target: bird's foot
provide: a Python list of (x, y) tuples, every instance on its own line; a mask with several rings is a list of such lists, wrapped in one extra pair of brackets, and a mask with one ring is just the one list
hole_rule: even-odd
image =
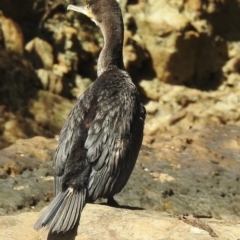
[(111, 197), (107, 199), (107, 205), (108, 205), (112, 207), (120, 207), (120, 206), (113, 197)]

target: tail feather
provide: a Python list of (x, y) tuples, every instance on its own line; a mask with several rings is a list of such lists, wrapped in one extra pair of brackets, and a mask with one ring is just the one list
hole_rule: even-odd
[[(61, 228), (61, 231), (64, 232), (68, 230), (66, 229), (70, 229), (74, 227), (74, 223), (75, 217), (78, 218), (80, 214), (80, 209), (77, 207), (78, 205), (78, 196), (77, 194), (74, 194), (72, 197), (67, 200), (65, 205), (61, 212), (59, 210), (59, 212), (56, 217), (56, 222), (52, 222), (52, 225), (49, 227), (51, 227), (53, 232), (56, 231), (58, 232), (58, 228)], [(74, 219), (73, 217), (74, 215)]]
[[(76, 201), (76, 204), (73, 205), (75, 207), (72, 209), (72, 214), (69, 216), (69, 222), (68, 222), (67, 228), (69, 228), (70, 227), (70, 223), (72, 223), (73, 226), (75, 225), (78, 218), (78, 216), (77, 217), (78, 213), (80, 211), (80, 209), (83, 209), (84, 206), (83, 206), (83, 202), (82, 201), (76, 201), (80, 197), (78, 196), (80, 193), (79, 193), (75, 196), (76, 199), (75, 201)], [(66, 222), (67, 223), (67, 222)]]
[(71, 206), (71, 201), (74, 197), (74, 194), (71, 198), (67, 198), (66, 201), (64, 201), (61, 207), (54, 218), (51, 222), (49, 226), (50, 230), (51, 228), (53, 233), (54, 232), (57, 231), (58, 232), (57, 228), (58, 228), (62, 229), (63, 232), (65, 230), (62, 227), (62, 226), (64, 222), (66, 218), (67, 220), (67, 212)]
[(59, 192), (42, 215), (40, 217), (35, 224), (34, 227), (37, 230), (45, 226), (50, 229), (51, 232), (65, 232), (73, 228), (80, 217), (82, 209), (85, 205), (86, 201), (86, 189), (84, 189), (80, 192), (75, 192), (72, 188), (68, 188), (65, 192)]
[(52, 220), (58, 211), (64, 200), (67, 194), (67, 192), (59, 192), (58, 194), (52, 201), (48, 207), (44, 212), (39, 218), (35, 224), (34, 227), (34, 229), (38, 230), (42, 228), (43, 227), (47, 226)]

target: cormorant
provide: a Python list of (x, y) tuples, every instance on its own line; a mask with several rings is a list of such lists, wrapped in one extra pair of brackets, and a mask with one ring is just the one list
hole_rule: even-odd
[(93, 202), (99, 198), (107, 198), (110, 203), (114, 202), (113, 196), (121, 191), (127, 182), (133, 170), (142, 142), (145, 117), (145, 109), (140, 101), (139, 94), (129, 75), (124, 68), (122, 51), (123, 45), (123, 21), (121, 11), (118, 3), (114, 0), (90, 0), (85, 7), (69, 5), (68, 9), (74, 10), (85, 14), (93, 20), (101, 29), (104, 39), (104, 46), (100, 54), (98, 62), (97, 73), (98, 77), (81, 96), (77, 100), (60, 133), (59, 143), (56, 152), (54, 161), (55, 169), (55, 197), (48, 207), (35, 224), (34, 227), (37, 230), (45, 226), (52, 232), (66, 232), (74, 227), (81, 215), (81, 212), (87, 202)]

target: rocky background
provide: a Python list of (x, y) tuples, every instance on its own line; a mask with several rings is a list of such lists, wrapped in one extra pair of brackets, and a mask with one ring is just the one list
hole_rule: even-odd
[[(174, 214), (192, 214), (199, 217), (215, 217), (238, 222), (240, 217), (239, 199), (240, 135), (240, 0), (119, 0), (123, 13), (125, 26), (124, 53), (124, 63), (139, 90), (148, 114), (146, 122), (144, 142), (136, 168), (127, 186), (117, 199), (121, 204), (164, 211)], [(96, 67), (98, 55), (103, 45), (103, 40), (100, 30), (86, 17), (71, 11), (66, 12), (66, 6), (70, 3), (82, 3), (84, 0), (35, 0), (22, 0), (21, 4), (13, 0), (0, 0), (0, 150), (0, 200), (0, 215), (39, 210), (48, 203), (52, 196), (52, 156), (57, 143), (54, 138), (59, 132), (76, 98), (96, 79)]]
[[(156, 0), (120, 0), (123, 12), (125, 25), (124, 60), (125, 64), (140, 92), (148, 113), (145, 135), (156, 135), (165, 132), (175, 134), (182, 133), (192, 126), (240, 124), (240, 11), (239, 0), (218, 1), (202, 0), (180, 0), (176, 1)], [(86, 17), (71, 11), (66, 12), (66, 7), (70, 0), (55, 1), (39, 0), (35, 1), (27, 0), (21, 1), (21, 8), (14, 1), (6, 0), (1, 0), (0, 7), (0, 117), (0, 127), (1, 147), (6, 146), (20, 138), (26, 138), (38, 135), (52, 137), (59, 132), (77, 96), (83, 92), (96, 77), (96, 65), (98, 55), (103, 45), (103, 38), (98, 28)]]

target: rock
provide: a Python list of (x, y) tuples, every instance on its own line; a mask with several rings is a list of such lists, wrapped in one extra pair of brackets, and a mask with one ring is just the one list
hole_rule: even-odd
[(238, 73), (240, 73), (240, 53), (239, 51), (239, 55), (237, 55), (232, 58), (227, 62), (226, 63), (224, 67), (222, 69), (225, 74)]
[(73, 103), (71, 103), (71, 101), (67, 99), (47, 91), (40, 91), (39, 90), (37, 99), (35, 101), (31, 101), (31, 106), (29, 107), (29, 111), (31, 112), (35, 119), (36, 123), (42, 126), (47, 129), (50, 135), (57, 134), (59, 133), (63, 125), (66, 120), (68, 115), (73, 107)]
[[(238, 96), (240, 89), (239, 55), (240, 51), (239, 34), (238, 28), (239, 24), (240, 9), (236, 1), (205, 1), (195, 0), (177, 1), (155, 0), (148, 1), (144, 0), (134, 1), (120, 0), (123, 13), (125, 28), (123, 49), (125, 65), (139, 89), (143, 102), (147, 105), (148, 116), (144, 133), (150, 136), (167, 132), (173, 134), (183, 133), (192, 126), (200, 127), (214, 124), (240, 124), (240, 116)], [(69, 0), (48, 1), (44, 0), (31, 1), (25, 0), (22, 6), (24, 10), (15, 8), (14, 1), (1, 0), (0, 7), (2, 11), (0, 37), (0, 48), (5, 49), (5, 34), (10, 39), (8, 43), (17, 44), (15, 49), (20, 49), (20, 45), (24, 45), (25, 55), (21, 58), (1, 50), (0, 55), (0, 85), (5, 87), (0, 89), (0, 103), (3, 109), (0, 119), (0, 147), (13, 142), (19, 138), (25, 138), (40, 135), (51, 137), (58, 133), (69, 110), (68, 106), (65, 112), (60, 108), (53, 111), (53, 116), (62, 119), (55, 122), (51, 116), (44, 117), (42, 110), (51, 113), (50, 101), (66, 101), (53, 96), (51, 92), (73, 100), (86, 89), (96, 77), (96, 64), (99, 53), (103, 45), (103, 38), (99, 29), (92, 21), (81, 14), (65, 10)], [(46, 97), (46, 103), (37, 91), (41, 88), (49, 92), (52, 97)], [(38, 85), (34, 90), (27, 80)], [(30, 67), (26, 58), (31, 60), (34, 69)], [(22, 30), (26, 43), (20, 37)], [(20, 25), (21, 32), (16, 26), (14, 22)], [(213, 91), (200, 91), (195, 88), (207, 90)], [(225, 20), (231, 27), (226, 27)], [(27, 132), (27, 125), (31, 126)], [(23, 105), (25, 110), (23, 114)]]
[(159, 100), (159, 91), (160, 87), (158, 86), (162, 83), (159, 83), (158, 79), (155, 79), (150, 83), (150, 85), (148, 80), (142, 80), (139, 85), (140, 85), (140, 86), (143, 90), (144, 91), (144, 95), (148, 98), (155, 101)]
[[(4, 47), (6, 50), (21, 54), (23, 54), (24, 46), (24, 37), (22, 32), (18, 24), (11, 19), (5, 17), (2, 11), (0, 9), (0, 32), (2, 32), (3, 43)], [(1, 42), (1, 38), (0, 36), (0, 40)]]
[(5, 179), (0, 179), (1, 190), (0, 199), (0, 215), (5, 215), (14, 214), (17, 212), (25, 212), (35, 210), (35, 211), (40, 209), (47, 204), (44, 203), (50, 201), (53, 196), (53, 178), (52, 163), (41, 164), (41, 163), (36, 161), (32, 165), (39, 169), (32, 170), (30, 163), (21, 175), (13, 176), (13, 172), (11, 176), (8, 175), (6, 180), (6, 174), (4, 177)]
[(29, 54), (28, 54), (30, 59), (32, 63), (36, 70), (37, 69), (44, 68), (48, 70), (51, 69), (52, 69), (54, 61), (53, 57), (53, 49), (51, 45), (47, 42), (37, 37), (33, 39), (33, 40), (26, 44), (25, 49)]
[(16, 111), (22, 112), (26, 111), (28, 104), (30, 99), (34, 98), (38, 89), (41, 88), (41, 84), (35, 73), (34, 69), (32, 68), (30, 63), (25, 59), (17, 54), (6, 52), (8, 51), (1, 51), (0, 54), (0, 104), (5, 106), (9, 109)]
[[(193, 19), (184, 11), (183, 13), (184, 6), (179, 6), (163, 0), (147, 2), (146, 0), (141, 6), (136, 4), (129, 7), (129, 12), (134, 16), (138, 30), (138, 32), (151, 56), (153, 67), (159, 80), (162, 81), (175, 84), (184, 84), (202, 88), (201, 87), (214, 81), (213, 75), (215, 75), (221, 70), (221, 66), (218, 66), (218, 60), (217, 51), (219, 51), (219, 45), (217, 41), (213, 46), (213, 41), (206, 33), (201, 31), (199, 32), (194, 29), (193, 24), (197, 20), (197, 16)], [(198, 10), (192, 8), (191, 13), (201, 10), (197, 7)], [(225, 59), (227, 59), (227, 55), (225, 53)]]
[(12, 52), (7, 52), (5, 49), (0, 52), (0, 110), (1, 114), (0, 119), (0, 133), (1, 145), (5, 146), (19, 138), (31, 137), (38, 134), (38, 131), (34, 131), (36, 125), (31, 121), (31, 117), (29, 111), (30, 102), (36, 97), (37, 92), (41, 87), (41, 83), (37, 77), (35, 72), (31, 65), (24, 57)]
[(37, 12), (33, 12), (33, 9), (44, 5), (41, 4), (44, 4), (45, 0), (37, 0), (35, 3), (35, 4), (30, 0), (26, 0), (23, 2), (22, 3), (21, 8), (13, 8), (12, 6), (14, 5), (14, 1), (10, 0), (11, 1), (6, 0), (2, 0), (0, 4), (0, 9), (13, 19), (20, 21), (33, 17), (33, 14), (37, 15)]
[(156, 114), (156, 113), (158, 110), (158, 106), (157, 102), (153, 101), (149, 101), (145, 106), (147, 114)]
[(211, 125), (222, 124), (232, 125), (230, 124), (240, 125), (240, 110), (239, 112), (240, 104), (239, 98), (240, 90), (240, 85), (239, 83), (240, 75), (236, 73), (231, 73), (227, 81), (216, 91), (203, 92), (196, 89), (192, 89), (182, 86), (175, 86), (159, 82), (156, 78), (152, 81), (143, 80), (139, 83), (144, 93), (151, 102), (152, 99), (155, 103), (155, 108), (154, 113), (147, 115), (147, 119), (145, 127), (145, 135), (153, 135), (167, 132), (173, 134), (185, 133), (191, 126), (200, 127)]
[(7, 121), (4, 124), (3, 128), (3, 132), (2, 137), (3, 137), (5, 141), (12, 143), (13, 143), (19, 139), (23, 139), (28, 137), (29, 136), (34, 135), (34, 131), (31, 130), (33, 129), (29, 129), (29, 122), (25, 120), (20, 117), (18, 118), (15, 117), (11, 118)]
[(19, 140), (13, 145), (0, 151), (0, 183), (1, 187), (0, 200), (0, 215), (9, 214), (19, 211), (22, 212), (26, 210), (43, 206), (41, 201), (48, 201), (52, 196), (52, 189), (53, 171), (51, 162), (56, 146), (56, 139), (46, 139), (42, 137), (37, 137), (27, 140)]
[[(150, 56), (148, 52), (145, 48), (144, 43), (138, 35), (134, 34), (133, 35), (134, 29), (130, 29), (132, 30), (127, 30), (124, 32), (123, 53), (124, 61), (124, 65), (129, 73), (132, 77), (133, 81), (137, 82), (137, 79), (141, 79), (144, 77), (149, 77), (153, 76), (153, 71), (152, 67), (150, 63)], [(130, 15), (126, 14), (124, 19), (125, 19), (126, 24), (130, 28), (135, 25), (134, 19)]]
[[(72, 104), (70, 100), (46, 91), (39, 91), (37, 95), (34, 99), (30, 99), (24, 107), (22, 104), (24, 97), (34, 93), (27, 92), (21, 101), (16, 101), (16, 104), (19, 104), (19, 111), (15, 113), (15, 107), (12, 111), (4, 105), (0, 109), (1, 116), (0, 117), (0, 127), (1, 131), (0, 142), (0, 148), (6, 147), (11, 143), (15, 142), (18, 138), (27, 138), (32, 137), (37, 135), (41, 135), (49, 137), (53, 137), (59, 133), (68, 115), (72, 108), (73, 102)], [(7, 96), (3, 95), (3, 96), (8, 104), (7, 99), (12, 96)], [(17, 90), (13, 87), (13, 92)], [(22, 92), (19, 88), (18, 91)], [(0, 98), (0, 104), (1, 102), (1, 96)]]
[(237, 170), (239, 164), (238, 157), (240, 153), (239, 148), (239, 137), (238, 135), (239, 127), (213, 126), (215, 127), (203, 128), (201, 130), (193, 129), (182, 135), (177, 136), (165, 135), (159, 135), (149, 147), (143, 146), (133, 173), (127, 185), (120, 194), (116, 195), (116, 200), (122, 204), (133, 204), (140, 207), (168, 212), (174, 214), (182, 214), (187, 213), (196, 216), (206, 216), (227, 219), (234, 221), (240, 217), (238, 207), (237, 187), (240, 175)]
[[(73, 104), (69, 100), (53, 94), (49, 92), (38, 92), (41, 88), (41, 84), (35, 72), (25, 58), (13, 53), (9, 53), (5, 51), (1, 51), (0, 54), (0, 110), (1, 114), (0, 119), (1, 145), (6, 146), (7, 144), (15, 142), (17, 139), (31, 137), (41, 134), (45, 136), (52, 137), (56, 134), (58, 134), (71, 109)], [(48, 88), (57, 87), (56, 80), (56, 77), (53, 85), (54, 79), (52, 77)], [(59, 91), (59, 89), (50, 89), (53, 91)], [(62, 87), (62, 78), (59, 86)], [(44, 112), (41, 111), (43, 108)]]
[(43, 137), (33, 137), (35, 138), (24, 140), (17, 140), (15, 144), (8, 147), (2, 150), (1, 149), (0, 162), (0, 167), (4, 170), (7, 175), (14, 176), (20, 174), (27, 170), (32, 170), (38, 168), (42, 165), (42, 162), (48, 161), (52, 160), (53, 154), (55, 150), (57, 141), (54, 139), (47, 139)]
[(39, 213), (25, 213), (15, 216), (6, 216), (0, 217), (0, 227), (1, 231), (0, 236), (2, 239), (15, 240), (19, 239), (24, 240), (33, 240), (37, 239), (44, 240), (49, 239), (53, 240), (58, 239), (71, 240), (69, 239), (82, 240), (93, 240), (102, 239), (103, 235), (105, 239), (143, 239), (163, 239), (190, 240), (194, 239), (199, 240), (203, 240), (212, 239), (212, 236), (217, 236), (222, 240), (235, 239), (239, 236), (240, 232), (238, 224), (214, 219), (197, 219), (185, 217), (181, 217), (184, 221), (178, 219), (177, 216), (171, 216), (165, 213), (160, 213), (152, 211), (139, 210), (119, 209), (101, 205), (93, 204), (87, 204), (83, 211), (80, 226), (76, 229), (63, 235), (61, 234), (50, 234), (49, 237), (44, 229), (38, 232), (33, 229), (33, 226), (38, 217)]
[[(240, 125), (240, 87), (239, 56), (240, 48), (239, 37), (240, 9), (237, 1), (211, 1), (189, 0), (184, 1), (146, 0), (132, 1), (122, 0), (121, 4), (124, 13), (125, 31), (124, 49), (125, 63), (139, 89), (148, 113), (145, 129), (145, 145), (142, 149), (136, 167), (128, 184), (121, 194), (115, 196), (121, 204), (126, 204), (178, 214), (188, 213), (197, 216), (218, 217), (231, 220), (239, 219), (239, 178), (238, 167), (239, 146), (237, 133)], [(35, 1), (25, 0), (20, 10), (15, 5), (14, 1), (0, 0), (0, 8), (5, 15), (1, 15), (0, 46), (0, 148), (14, 142), (18, 139), (42, 135), (46, 137), (52, 137), (59, 132), (72, 107), (72, 99), (81, 94), (96, 76), (96, 61), (103, 43), (102, 35), (97, 27), (90, 20), (79, 14), (72, 12), (65, 12), (65, 7), (58, 1), (39, 0)], [(35, 208), (35, 210), (48, 203), (52, 196), (52, 170), (50, 157), (40, 162), (42, 150), (38, 148), (42, 144), (53, 154), (54, 150), (47, 147), (48, 141), (54, 141), (45, 139), (47, 143), (40, 142), (32, 147), (37, 151), (32, 155), (26, 153), (22, 156), (13, 150), (5, 149), (0, 154), (1, 163), (0, 172), (2, 196), (0, 192), (0, 214), (7, 214), (24, 211)], [(27, 43), (24, 47), (44, 62), (40, 64), (33, 61), (34, 69), (24, 56), (7, 52), (5, 48), (5, 35), (9, 38), (8, 50), (21, 49), (22, 37), (14, 22), (20, 25)], [(47, 60), (45, 56), (38, 44), (43, 44), (47, 50)], [(12, 41), (17, 34), (19, 42)], [(45, 91), (40, 90), (43, 86)]]
[(72, 93), (76, 98), (80, 96), (80, 95), (84, 93), (84, 92), (92, 83), (92, 81), (88, 78), (82, 78), (78, 75), (76, 75), (75, 78), (76, 88), (74, 88), (72, 89)]
[(58, 71), (54, 71), (54, 72), (49, 70), (43, 69), (38, 69), (40, 70), (36, 70), (37, 75), (41, 81), (43, 85), (45, 91), (46, 90), (47, 90), (53, 93), (59, 94), (62, 93), (63, 89), (63, 73)]
[[(238, 186), (240, 177), (239, 170), (239, 126), (214, 126), (200, 129), (191, 129), (185, 134), (173, 136), (166, 134), (144, 138), (144, 143), (140, 152), (138, 160), (133, 172), (127, 184), (121, 193), (117, 194), (115, 198), (120, 205), (136, 207), (167, 212), (174, 215), (191, 214), (198, 217), (212, 217), (232, 221), (239, 221), (240, 217), (239, 201), (240, 191)], [(38, 210), (49, 202), (53, 194), (53, 180), (52, 157), (58, 141), (39, 137), (20, 141), (10, 147), (0, 151), (2, 178), (0, 184), (4, 189), (0, 194), (0, 210), (4, 209), (3, 214), (15, 213), (30, 210)], [(13, 201), (15, 193), (19, 201)]]

